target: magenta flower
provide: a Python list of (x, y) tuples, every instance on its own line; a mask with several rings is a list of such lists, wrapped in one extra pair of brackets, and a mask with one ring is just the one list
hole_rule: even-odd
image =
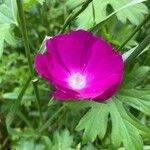
[(48, 51), (47, 54), (37, 54), (35, 58), (35, 68), (39, 75), (43, 77), (56, 87), (56, 91), (51, 94), (57, 99), (62, 100), (74, 99), (75, 100), (91, 99), (97, 101), (102, 101), (106, 100), (114, 95), (118, 88), (121, 82), (123, 75), (123, 63), (122, 56), (112, 48), (113, 47), (99, 37), (95, 36), (91, 33), (83, 30), (77, 30), (79, 31), (74, 31), (67, 34), (61, 34), (47, 40), (46, 45)]

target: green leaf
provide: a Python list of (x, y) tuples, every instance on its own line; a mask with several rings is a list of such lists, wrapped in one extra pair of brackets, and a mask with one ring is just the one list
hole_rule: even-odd
[(42, 5), (43, 4), (45, 0), (23, 0), (23, 3), (24, 9), (27, 9), (38, 3), (40, 3)]
[(45, 146), (45, 150), (50, 150), (51, 146), (52, 148), (52, 143), (49, 137), (47, 136), (42, 136), (41, 139), (42, 137), (42, 142)]
[[(143, 150), (150, 150), (150, 146), (146, 145), (144, 147), (143, 145)], [(124, 148), (120, 148), (117, 150), (126, 150)]]
[(127, 72), (127, 74), (125, 71), (124, 80), (122, 82), (121, 86), (122, 88), (120, 89), (131, 89), (137, 87), (138, 87), (138, 85), (142, 83), (144, 79), (148, 77), (150, 74), (150, 67), (146, 66), (141, 66), (139, 67), (134, 67), (131, 72)]
[[(84, 130), (83, 137), (83, 141), (87, 143), (88, 142), (93, 142), (96, 138), (98, 135), (101, 140), (103, 138), (106, 132), (109, 113), (110, 115), (112, 125), (111, 134), (111, 141), (115, 149), (119, 148), (122, 143), (125, 148), (125, 150), (139, 150), (143, 149), (143, 142), (141, 136), (148, 137), (146, 136), (150, 137), (150, 129), (140, 122), (140, 120), (136, 119), (133, 115), (129, 110), (130, 109), (126, 109), (127, 105), (136, 109), (146, 114), (146, 115), (150, 115), (150, 89), (144, 90), (146, 89), (142, 89), (139, 85), (139, 80), (141, 83), (148, 74), (150, 69), (150, 67), (147, 67), (143, 66), (138, 68), (134, 68), (132, 72), (128, 74), (125, 74), (125, 79), (126, 79), (117, 94), (105, 103), (97, 103), (97, 105), (94, 104), (90, 102), (89, 103), (91, 106), (90, 110), (83, 116), (78, 124), (76, 129), (79, 131)], [(87, 104), (84, 106), (88, 106), (87, 103), (89, 102), (84, 102)]]
[(147, 115), (150, 115), (150, 90), (143, 90), (129, 89), (131, 90), (126, 89), (122, 89), (118, 94), (119, 99), (124, 103), (125, 103), (131, 106), (144, 113)]
[(92, 107), (83, 117), (80, 121), (77, 127), (77, 131), (84, 130), (83, 139), (83, 141), (87, 143), (92, 142), (97, 138), (95, 137), (99, 136), (101, 140), (104, 136), (106, 132), (108, 118), (108, 114), (112, 115), (111, 116), (112, 125), (111, 138), (112, 143), (116, 148), (120, 147), (120, 146), (122, 142), (126, 150), (130, 150), (131, 147), (132, 149), (133, 150), (140, 150), (142, 149), (142, 145), (143, 143), (140, 135), (144, 135), (147, 136), (147, 134), (150, 134), (150, 130), (145, 126), (142, 124), (130, 114), (125, 109), (121, 101), (114, 97), (114, 98), (108, 101), (107, 104), (97, 104), (97, 106)]
[(102, 105), (95, 106), (90, 109), (83, 117), (80, 121), (77, 127), (75, 128), (79, 131), (83, 129), (84, 129), (84, 133), (83, 136), (84, 142), (88, 142), (89, 141), (93, 142), (96, 139), (97, 135), (102, 139), (104, 136), (106, 132), (107, 127), (108, 115), (109, 111), (108, 110), (108, 105), (104, 104), (100, 104)]
[[(93, 0), (93, 4), (95, 13), (95, 17), (94, 18), (93, 15), (93, 8), (91, 3), (86, 10), (81, 14), (78, 16), (77, 23), (78, 27), (81, 28), (89, 29), (90, 28), (94, 25), (94, 21), (97, 25), (98, 24), (107, 18), (107, 6), (110, 5), (111, 5), (114, 10), (114, 13), (117, 13), (117, 17), (121, 22), (126, 23), (128, 19), (132, 24), (137, 25), (140, 23), (140, 20), (144, 19), (144, 14), (148, 13), (148, 10), (146, 6), (142, 2), (146, 0), (133, 0), (129, 2), (128, 0), (111, 0), (107, 1)], [(75, 0), (69, 0), (68, 5), (71, 8), (73, 3), (73, 7), (74, 7), (80, 4), (81, 2), (82, 1), (78, 0), (78, 3), (73, 1), (77, 1)], [(94, 19), (95, 18), (95, 21)]]
[(10, 27), (3, 25), (5, 24), (0, 24), (0, 34), (1, 32), (0, 36), (1, 40), (0, 41), (0, 58), (2, 56), (4, 45), (5, 35), (7, 31), (9, 28)]
[(11, 26), (13, 24), (17, 26), (18, 25), (17, 20), (17, 14), (16, 1), (12, 0), (5, 0), (0, 6), (0, 34), (1, 32), (0, 37), (1, 41), (0, 42), (0, 57), (1, 57), (3, 52), (4, 46), (4, 42), (5, 40), (8, 44), (15, 45), (16, 41), (14, 37), (11, 32), (12, 29)]
[[(134, 119), (134, 120), (128, 114), (124, 108), (121, 102), (114, 98), (114, 99), (109, 101), (110, 111), (112, 123), (112, 128), (111, 139), (112, 143), (116, 148), (120, 146), (120, 145), (122, 142), (126, 150), (131, 150), (129, 149), (136, 150), (141, 150), (143, 146), (142, 138), (141, 138), (140, 134), (146, 134), (146, 132), (149, 132), (148, 128), (144, 127), (144, 125), (140, 124), (140, 122)], [(141, 129), (142, 127), (142, 131)]]
[(89, 143), (89, 144), (83, 147), (82, 150), (97, 150), (92, 143)]
[[(111, 44), (117, 47), (121, 47), (120, 46), (124, 41), (124, 40), (128, 38), (131, 32), (133, 31), (134, 27), (133, 25), (123, 24), (117, 21), (117, 17), (115, 16), (113, 17), (111, 17), (108, 21), (107, 19), (107, 23), (102, 28), (103, 34), (101, 36), (107, 41)], [(130, 39), (130, 41), (124, 46), (128, 49), (130, 49), (134, 47), (138, 44), (135, 40), (136, 35), (135, 37), (134, 35), (134, 38)], [(110, 27), (111, 25), (111, 29)]]
[(64, 130), (59, 133), (57, 130), (54, 134), (53, 141), (54, 146), (53, 144), (53, 148), (52, 146), (51, 150), (59, 150), (57, 149), (64, 150), (70, 150), (71, 148), (71, 146), (73, 142), (73, 137), (72, 137), (67, 129)]
[(150, 89), (140, 89), (139, 86), (144, 86), (143, 80), (150, 76), (150, 67), (146, 66), (141, 66), (141, 67), (133, 69), (132, 72), (127, 74), (125, 79), (122, 84), (122, 88), (120, 90), (117, 95), (118, 99), (120, 99), (122, 102), (127, 104), (142, 112), (147, 115), (150, 115)]
[(12, 23), (18, 25), (17, 20), (17, 12), (16, 1), (12, 0), (4, 0), (4, 4), (3, 2), (0, 6), (0, 24), (8, 24), (10, 25)]
[(14, 146), (14, 149), (17, 150), (45, 150), (45, 146), (41, 144), (34, 143), (34, 140), (22, 140), (18, 142), (17, 146)]

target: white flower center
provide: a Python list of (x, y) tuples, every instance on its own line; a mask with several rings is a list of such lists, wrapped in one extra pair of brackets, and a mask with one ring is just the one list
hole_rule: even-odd
[(86, 80), (84, 76), (79, 73), (75, 73), (71, 75), (68, 80), (70, 87), (74, 89), (80, 89), (84, 88), (86, 84)]

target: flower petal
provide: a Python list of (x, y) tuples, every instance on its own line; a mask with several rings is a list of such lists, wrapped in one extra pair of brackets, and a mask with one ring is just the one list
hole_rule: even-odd
[(121, 77), (119, 78), (122, 79), (123, 73), (123, 62), (122, 58), (119, 53), (116, 53), (111, 55), (108, 57), (107, 55), (104, 60), (103, 58), (100, 60), (96, 62), (98, 63), (94, 65), (93, 63), (97, 63), (93, 60), (93, 62), (89, 63), (87, 67), (85, 73), (87, 77), (88, 74), (89, 80), (89, 84), (91, 84), (97, 81), (103, 80), (104, 79), (108, 77), (113, 74), (117, 74)]
[(93, 38), (91, 33), (83, 30), (77, 30), (79, 31), (75, 31), (68, 34), (58, 35), (56, 36), (52, 39), (47, 40), (46, 47), (47, 45), (48, 52), (55, 56), (59, 64), (60, 63), (68, 72), (68, 69), (70, 73), (75, 72), (76, 72), (82, 69), (82, 68), (88, 60), (87, 61), (86, 55), (88, 50), (89, 50), (93, 43)]
[(100, 95), (101, 95), (112, 86), (119, 82), (120, 80), (120, 76), (116, 74), (114, 74), (110, 76), (106, 78), (105, 78), (102, 80), (96, 82), (87, 86), (86, 88), (80, 91), (80, 96), (86, 98), (91, 98), (91, 99), (95, 98)]
[(51, 54), (37, 54), (35, 58), (35, 68), (38, 73), (47, 80), (51, 83), (57, 87), (61, 88), (64, 87), (68, 86), (68, 83), (66, 81), (67, 76), (68, 76), (67, 72), (63, 69), (63, 67), (58, 64), (52, 56), (49, 55)]
[(98, 101), (99, 102), (104, 101), (108, 99), (113, 96), (116, 92), (118, 88), (118, 83), (112, 86), (112, 87), (108, 89), (102, 94), (95, 98), (94, 101)]

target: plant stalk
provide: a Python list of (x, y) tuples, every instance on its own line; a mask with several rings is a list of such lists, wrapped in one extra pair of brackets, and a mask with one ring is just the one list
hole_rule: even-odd
[(67, 19), (66, 19), (64, 24), (62, 28), (59, 33), (59, 34), (64, 32), (64, 31), (69, 24), (81, 13), (84, 11), (93, 0), (88, 0), (84, 3), (83, 3), (82, 7), (76, 12), (69, 15)]
[(130, 65), (132, 61), (146, 48), (150, 43), (150, 32), (147, 36), (139, 45), (130, 55), (124, 62), (125, 66), (129, 64), (130, 62)]
[(46, 121), (48, 122), (44, 122), (46, 123), (39, 129), (39, 133), (41, 133), (42, 132), (50, 126), (52, 120), (63, 110), (64, 106), (65, 105), (61, 106), (50, 118)]
[(31, 79), (30, 75), (29, 77), (25, 83), (18, 96), (14, 103), (11, 107), (9, 112), (6, 117), (6, 124), (8, 132), (12, 133), (10, 132), (12, 132), (11, 125), (14, 119), (15, 115), (19, 114), (18, 113), (18, 109), (21, 103), (21, 101), (26, 90), (31, 80)]
[(128, 37), (121, 45), (117, 50), (121, 50), (130, 40), (141, 28), (150, 18), (150, 13), (136, 28), (135, 29)]
[[(20, 24), (20, 28), (22, 33), (22, 36), (24, 41), (25, 51), (28, 62), (30, 73), (32, 79), (34, 79), (34, 70), (32, 65), (31, 52), (30, 50), (28, 37), (27, 32), (25, 17), (23, 8), (22, 4), (22, 0), (16, 0), (17, 4)], [(37, 106), (40, 116), (41, 121), (43, 124), (43, 118), (42, 111), (40, 105), (40, 101), (39, 94), (37, 86), (37, 83), (35, 82), (31, 82), (33, 83), (33, 87), (36, 98), (36, 102)]]

